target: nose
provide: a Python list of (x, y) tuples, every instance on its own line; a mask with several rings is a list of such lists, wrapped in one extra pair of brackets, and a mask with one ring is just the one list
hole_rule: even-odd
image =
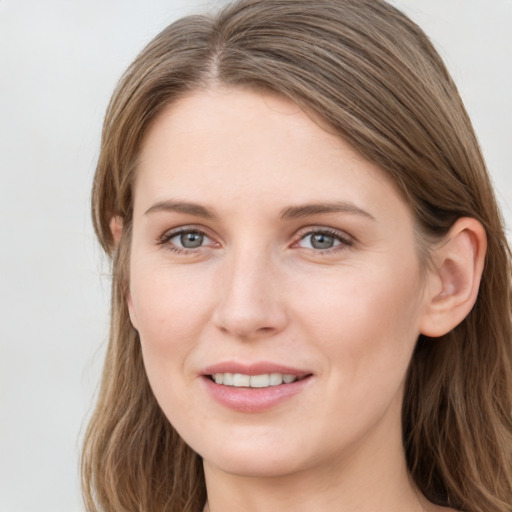
[(282, 277), (269, 255), (239, 254), (226, 259), (220, 276), (218, 300), (213, 316), (213, 320), (218, 329), (238, 339), (249, 340), (272, 336), (282, 331), (287, 326), (288, 318), (282, 291)]

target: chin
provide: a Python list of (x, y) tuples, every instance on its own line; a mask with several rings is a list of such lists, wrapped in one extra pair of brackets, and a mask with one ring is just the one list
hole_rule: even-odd
[(284, 477), (300, 471), (304, 465), (294, 457), (292, 457), (288, 454), (282, 454), (271, 457), (266, 454), (264, 455), (261, 453), (227, 453), (219, 454), (210, 458), (203, 458), (205, 465), (210, 465), (215, 467), (223, 472), (241, 477), (254, 478), (267, 478)]
[(185, 440), (202, 457), (205, 465), (210, 465), (224, 472), (245, 477), (272, 477), (285, 476), (301, 469), (307, 463), (303, 446), (299, 443), (287, 443), (282, 436), (275, 435), (262, 439), (254, 430), (252, 435), (243, 436), (230, 435), (210, 437), (205, 436), (197, 443), (192, 439)]

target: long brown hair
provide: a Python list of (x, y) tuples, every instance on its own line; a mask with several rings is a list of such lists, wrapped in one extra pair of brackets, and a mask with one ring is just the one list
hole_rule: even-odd
[[(218, 84), (266, 89), (280, 93), (321, 118), (371, 162), (387, 172), (410, 205), (421, 240), (425, 242), (445, 235), (456, 220), (464, 215), (478, 219), (487, 231), (488, 251), (480, 290), (474, 309), (456, 329), (436, 340), (420, 336), (409, 370), (403, 407), (403, 442), (410, 472), (419, 489), (433, 502), (470, 512), (510, 512), (512, 508), (512, 282), (511, 258), (498, 208), (472, 126), (452, 79), (424, 32), (403, 14), (381, 0), (242, 0), (227, 7), (214, 16), (189, 16), (170, 25), (147, 46), (123, 76), (113, 96), (106, 115), (92, 198), (93, 221), (99, 241), (113, 262), (111, 333), (98, 402), (86, 433), (82, 464), (84, 497), (89, 511), (198, 512), (206, 501), (201, 459), (179, 437), (156, 403), (145, 375), (137, 333), (131, 326), (125, 301), (132, 215), (132, 186), (141, 142), (149, 124), (162, 109), (188, 91)], [(116, 248), (109, 225), (115, 215), (122, 219), (124, 228), (120, 244)]]

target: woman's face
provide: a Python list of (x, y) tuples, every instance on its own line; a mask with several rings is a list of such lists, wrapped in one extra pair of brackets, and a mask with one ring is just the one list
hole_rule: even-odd
[(425, 313), (424, 286), (411, 213), (381, 170), (369, 163), (338, 137), (322, 129), (291, 102), (271, 94), (228, 88), (195, 92), (175, 102), (157, 118), (144, 139), (135, 187), (129, 297), (131, 319), (140, 336), (144, 361), (151, 386), (164, 413), (188, 444), (204, 458), (205, 464), (222, 471), (248, 475), (279, 475), (346, 462), (363, 453), (375, 458), (389, 450), (401, 450), (400, 413), (405, 374)]

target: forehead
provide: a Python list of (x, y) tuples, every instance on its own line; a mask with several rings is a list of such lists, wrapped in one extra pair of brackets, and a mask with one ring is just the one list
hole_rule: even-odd
[(245, 201), (257, 200), (262, 205), (272, 207), (278, 203), (302, 203), (314, 201), (348, 201), (370, 205), (385, 201), (401, 201), (389, 179), (381, 170), (366, 160), (342, 139), (301, 110), (298, 105), (279, 95), (265, 92), (224, 87), (215, 89), (195, 91), (181, 98), (166, 108), (154, 121), (146, 134), (140, 155), (135, 188), (136, 204), (148, 200), (164, 200), (175, 196), (197, 202), (215, 201), (234, 204), (240, 197)]
[[(186, 162), (200, 158), (208, 153), (208, 167), (212, 167), (216, 162), (214, 158), (220, 158), (227, 154), (233, 156), (244, 156), (255, 165), (260, 159), (268, 158), (270, 149), (274, 159), (289, 157), (286, 153), (287, 145), (282, 146), (277, 153), (274, 142), (281, 142), (290, 144), (300, 142), (321, 142), (323, 146), (330, 143), (332, 150), (339, 146), (339, 138), (329, 134), (303, 112), (299, 106), (286, 98), (275, 93), (232, 87), (219, 87), (205, 90), (198, 90), (181, 97), (166, 108), (157, 117), (145, 135), (140, 162), (143, 166), (155, 155), (164, 156), (163, 143), (173, 151), (183, 148), (190, 157)], [(195, 145), (195, 152), (190, 152), (190, 144)], [(306, 151), (311, 144), (303, 144)], [(182, 161), (185, 155), (181, 154)]]

